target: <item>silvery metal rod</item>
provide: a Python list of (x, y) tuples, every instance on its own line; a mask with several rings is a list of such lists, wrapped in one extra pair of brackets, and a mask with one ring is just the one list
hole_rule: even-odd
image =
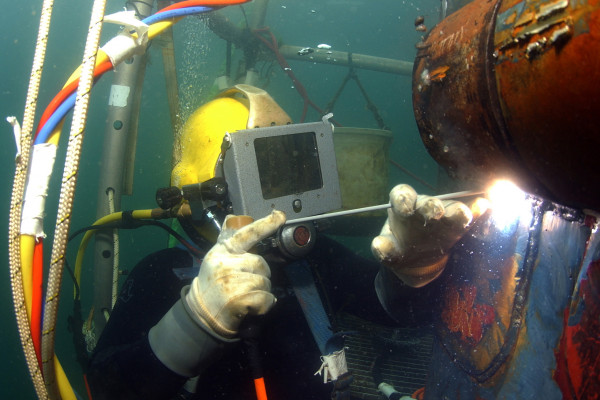
[[(383, 204), (336, 212), (294, 219), (286, 221), (285, 225), (321, 219), (342, 216), (378, 210), (390, 208), (392, 204), (388, 203), (387, 204)], [(478, 195), (484, 193), (483, 191), (473, 190), (468, 191), (462, 191), (445, 194), (435, 196), (431, 196), (441, 200), (445, 200)]]

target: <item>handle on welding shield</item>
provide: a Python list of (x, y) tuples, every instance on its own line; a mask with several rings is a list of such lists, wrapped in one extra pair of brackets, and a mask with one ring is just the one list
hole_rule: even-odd
[(184, 198), (190, 201), (199, 200), (208, 200), (219, 201), (224, 200), (227, 195), (228, 187), (224, 178), (216, 177), (207, 181), (183, 186), (182, 190), (183, 198)]
[(157, 189), (155, 196), (157, 203), (161, 209), (168, 210), (180, 204), (185, 199), (189, 201), (200, 200), (207, 200), (220, 201), (225, 199), (227, 195), (228, 187), (224, 178), (216, 177), (204, 182), (186, 185), (181, 188), (176, 186), (166, 187)]
[[(248, 360), (255, 386), (257, 400), (267, 400), (266, 388), (265, 386), (260, 352), (258, 339), (262, 329), (262, 316), (247, 315), (239, 328), (239, 335), (242, 341), (246, 351)], [(248, 216), (235, 216), (227, 219), (226, 223), (228, 228), (237, 230), (253, 222), (253, 218)]]

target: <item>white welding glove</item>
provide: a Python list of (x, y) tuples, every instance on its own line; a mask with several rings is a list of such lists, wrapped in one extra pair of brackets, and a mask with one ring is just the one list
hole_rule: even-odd
[(469, 228), (472, 220), (480, 216), (488, 208), (485, 199), (477, 199), (471, 209), (461, 202), (453, 200), (443, 200), (424, 195), (418, 195), (411, 186), (403, 184), (394, 187), (390, 193), (390, 201), (392, 206), (388, 211), (388, 217), (379, 236), (372, 241), (371, 249), (376, 258), (406, 284), (413, 287), (422, 287), (437, 278), (442, 272), (448, 258), (448, 251), (462, 236)]
[(275, 210), (271, 215), (239, 228), (234, 225), (243, 217), (228, 216), (224, 223), (224, 228), (218, 238), (217, 242), (204, 258), (198, 276), (194, 278), (191, 285), (182, 289), (182, 296), (156, 325), (150, 329), (148, 336), (149, 345), (156, 357), (168, 368), (181, 376), (192, 377), (200, 374), (223, 354), (229, 343), (234, 342), (240, 324), (246, 315), (263, 315), (274, 305), (276, 299), (271, 293), (270, 270), (265, 260), (260, 256), (246, 252), (261, 240), (274, 233), (286, 221), (285, 213)]
[(223, 337), (230, 338), (236, 335), (239, 326), (246, 315), (264, 315), (274, 304), (276, 299), (270, 292), (270, 269), (263, 257), (246, 252), (261, 240), (273, 234), (285, 221), (285, 213), (276, 210), (272, 214), (236, 230), (230, 226), (234, 219), (239, 217), (228, 216), (223, 224), (224, 228), (218, 237), (217, 242), (204, 258), (198, 275), (192, 283), (186, 299), (193, 316)]

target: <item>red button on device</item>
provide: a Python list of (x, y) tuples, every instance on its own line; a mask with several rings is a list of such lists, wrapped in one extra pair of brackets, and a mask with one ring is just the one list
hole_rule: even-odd
[(293, 238), (296, 244), (300, 246), (304, 246), (309, 243), (310, 239), (310, 233), (308, 229), (304, 226), (300, 226), (296, 227), (293, 234)]

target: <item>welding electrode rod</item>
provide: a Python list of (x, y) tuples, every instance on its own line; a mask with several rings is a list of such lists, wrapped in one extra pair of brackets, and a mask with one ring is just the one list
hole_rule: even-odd
[[(285, 225), (321, 219), (341, 216), (373, 211), (390, 208), (392, 204), (388, 203), (379, 205), (371, 206), (349, 210), (317, 215), (313, 216), (294, 219), (286, 221)], [(470, 191), (462, 191), (451, 193), (434, 196), (431, 196), (441, 200), (445, 200), (478, 195), (484, 193), (483, 191), (478, 191), (472, 190)]]

